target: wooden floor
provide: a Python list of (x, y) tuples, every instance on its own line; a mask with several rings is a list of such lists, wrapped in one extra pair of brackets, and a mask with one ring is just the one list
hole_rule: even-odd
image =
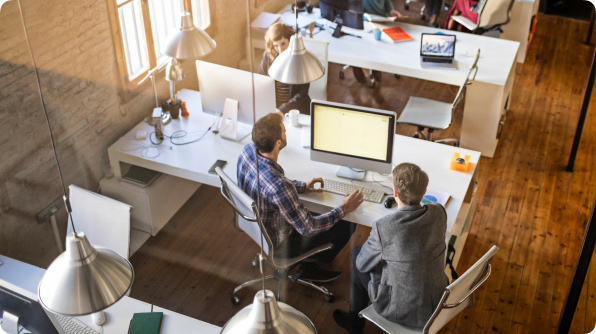
[[(445, 326), (443, 333), (551, 333), (555, 331), (596, 192), (596, 103), (589, 111), (574, 173), (564, 172), (583, 96), (594, 48), (581, 44), (587, 33), (587, 22), (542, 15), (525, 64), (518, 64), (512, 100), (503, 135), (493, 159), (481, 158), (477, 194), (477, 203), (469, 236), (463, 252), (458, 270), (463, 272), (494, 244), (501, 248), (495, 257), (492, 276), (475, 295), (475, 305)], [(131, 296), (221, 326), (242, 307), (251, 302), (256, 290), (241, 291), (241, 306), (233, 306), (229, 300), (232, 287), (259, 275), (250, 263), (258, 247), (247, 237), (236, 231), (232, 225), (233, 213), (214, 187), (202, 186), (155, 238), (151, 238), (132, 258), (136, 276)], [(331, 100), (401, 111), (410, 95), (424, 96), (449, 101), (456, 94), (453, 87), (385, 74), (379, 86), (373, 90), (356, 82), (350, 72), (343, 81), (338, 79), (339, 65), (330, 68), (329, 95)], [(338, 280), (326, 286), (338, 296), (332, 305), (312, 290), (289, 283), (285, 286), (286, 302), (303, 312), (313, 321), (320, 333), (344, 333), (334, 324), (331, 314), (335, 308), (347, 309), (349, 301), (349, 276), (345, 274)], [(596, 266), (592, 266), (573, 321), (572, 333), (590, 332), (596, 322)], [(363, 243), (370, 230), (361, 225), (349, 244), (339, 256), (333, 266), (346, 274), (349, 270), (349, 248)], [(440, 135), (451, 138), (459, 135), (460, 113), (454, 126)], [(365, 333), (381, 333), (369, 323)], [(397, 132), (407, 134), (413, 129), (400, 126)], [(268, 284), (274, 291), (277, 286)]]

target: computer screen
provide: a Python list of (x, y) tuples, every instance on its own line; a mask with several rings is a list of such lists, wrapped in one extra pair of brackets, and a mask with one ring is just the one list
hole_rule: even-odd
[(420, 56), (434, 56), (453, 57), (455, 52), (455, 45), (456, 37), (455, 35), (435, 34), (427, 34), (423, 33), (421, 39), (421, 47)]
[(0, 286), (0, 317), (2, 317), (5, 311), (11, 313), (19, 318), (19, 324), (32, 333), (47, 334), (57, 334), (59, 333), (50, 319), (39, 303), (35, 300), (24, 296), (4, 286)]
[(330, 102), (313, 100), (311, 104), (311, 160), (325, 162), (347, 167), (376, 171), (382, 173), (390, 173), (392, 169), (392, 157), (396, 115), (395, 112)]
[[(250, 72), (197, 60), (196, 64), (203, 111), (208, 113), (217, 114), (222, 112), (226, 98), (234, 99), (238, 101), (238, 118), (239, 122), (251, 125), (254, 124), (253, 117), (253, 111), (252, 78)], [(267, 76), (258, 74), (254, 74), (256, 116), (257, 120), (261, 117), (269, 113), (276, 111), (275, 90), (275, 83), (273, 79)]]
[(320, 0), (319, 4), (321, 16), (329, 21), (336, 22), (345, 26), (356, 29), (364, 30), (363, 19), (363, 13), (364, 15), (362, 0)]

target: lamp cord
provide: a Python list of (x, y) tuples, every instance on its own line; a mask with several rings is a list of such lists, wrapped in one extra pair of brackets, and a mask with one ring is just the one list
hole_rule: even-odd
[[(254, 82), (253, 59), (253, 50), (251, 34), (251, 23), (250, 8), (249, 1), (246, 1), (247, 21), (248, 34), (249, 52), (249, 64), (251, 74), (252, 92), (252, 100), (253, 122), (253, 127), (256, 122), (255, 87)], [(255, 145), (256, 173), (257, 171), (257, 218), (259, 218), (261, 198), (260, 187), (259, 155), (258, 150)], [(260, 248), (259, 265), (262, 277), (262, 281), (263, 293), (266, 297), (265, 284), (265, 276), (262, 263), (263, 257), (263, 232), (260, 235)], [(260, 224), (260, 220), (258, 219), (257, 223)]]
[(60, 165), (58, 159), (54, 138), (45, 103), (42, 92), (39, 73), (34, 58), (28, 34), (26, 27), (23, 13), (20, 0), (17, 0), (22, 25), (24, 30), (29, 53), (32, 63), (36, 78), (37, 85), (41, 103), (45, 118), (50, 134), (51, 144), (59, 175), (63, 192), (63, 199), (68, 215), (69, 215), (73, 231), (76, 236), (76, 231), (73, 220), (71, 211), (70, 203), (68, 198), (66, 194), (66, 190), (64, 181)]

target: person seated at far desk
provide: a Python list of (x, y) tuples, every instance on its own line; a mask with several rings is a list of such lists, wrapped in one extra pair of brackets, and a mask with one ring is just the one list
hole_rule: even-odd
[[(262, 221), (275, 247), (281, 249), (283, 257), (293, 257), (313, 248), (329, 242), (333, 244), (333, 248), (317, 254), (302, 263), (300, 269), (302, 270), (301, 279), (320, 282), (326, 282), (338, 278), (341, 273), (322, 268), (329, 265), (349, 240), (356, 227), (354, 223), (341, 221), (347, 213), (354, 211), (363, 201), (363, 194), (359, 190), (345, 197), (341, 205), (322, 215), (314, 216), (299, 202), (298, 193), (320, 192), (324, 190), (314, 188), (316, 183), (320, 183), (322, 189), (324, 185), (322, 178), (314, 178), (307, 182), (289, 180), (284, 174), (283, 168), (277, 163), (280, 152), (287, 144), (283, 118), (276, 113), (270, 113), (258, 120), (253, 127), (252, 137), (253, 143), (246, 145), (238, 159), (237, 170), (238, 185), (254, 200), (258, 202), (258, 189), (260, 188), (261, 201), (259, 207)], [(260, 176), (257, 180), (257, 158)]]
[[(308, 94), (310, 84), (287, 84), (275, 81), (276, 102), (277, 112), (282, 116), (289, 111), (293, 109), (297, 109), (303, 114), (310, 114), (310, 104), (311, 100)], [(293, 29), (282, 23), (278, 22), (269, 27), (265, 35), (266, 47), (260, 66), (259, 73), (268, 76), (269, 69), (276, 57), (288, 48), (290, 38), (295, 33)]]
[(448, 13), (446, 19), (445, 23), (444, 28), (450, 30), (454, 30), (466, 32), (470, 31), (452, 19), (452, 16), (460, 15), (468, 19), (473, 22), (477, 22), (478, 18), (478, 13), (481, 8), (478, 8), (479, 0), (455, 0)]
[(351, 297), (349, 312), (335, 310), (333, 316), (338, 325), (348, 330), (349, 334), (362, 333), (366, 320), (358, 317), (358, 313), (367, 307), (370, 299), (376, 312), (391, 322), (412, 327), (423, 327), (429, 319), (438, 304), (449, 281), (444, 272), (446, 247), (445, 240), (447, 215), (444, 208), (436, 203), (420, 205), (428, 184), (428, 175), (416, 165), (409, 163), (402, 163), (394, 168), (393, 173), (394, 195), (399, 207), (397, 211), (374, 222), (369, 237), (363, 246), (352, 248)]
[[(397, 17), (399, 18), (406, 17), (398, 11), (394, 9), (393, 5), (391, 0), (363, 0), (363, 9), (365, 13), (367, 13), (385, 17)], [(353, 73), (356, 80), (362, 83), (367, 82), (362, 68), (352, 66)], [(377, 81), (381, 81), (381, 72), (373, 70), (372, 74)]]

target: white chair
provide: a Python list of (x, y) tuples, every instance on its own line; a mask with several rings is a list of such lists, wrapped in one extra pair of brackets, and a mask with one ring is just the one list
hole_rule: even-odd
[(459, 15), (452, 16), (451, 18), (475, 34), (483, 34), (486, 32), (493, 30), (497, 30), (502, 33), (501, 26), (509, 23), (511, 11), (515, 0), (482, 0), (478, 2), (479, 9), (477, 22), (473, 22), (467, 18)]
[(314, 54), (321, 63), (325, 69), (324, 75), (319, 79), (315, 81), (310, 83), (309, 94), (311, 99), (327, 100), (327, 89), (328, 67), (328, 48), (329, 40), (323, 40), (304, 37), (303, 40), (305, 48), (310, 52)]
[[(318, 253), (332, 248), (334, 244), (328, 243), (311, 249), (306, 252), (295, 257), (289, 258), (279, 256), (265, 228), (260, 220), (258, 207), (255, 201), (249, 196), (225, 174), (220, 167), (216, 167), (216, 172), (220, 178), (221, 184), (221, 193), (228, 203), (233, 207), (236, 212), (235, 219), (235, 226), (240, 230), (247, 233), (255, 242), (263, 247), (264, 260), (274, 268), (275, 272), (273, 275), (266, 275), (265, 279), (274, 279), (279, 280), (277, 299), (281, 301), (282, 295), (281, 283), (288, 278), (292, 281), (312, 288), (322, 293), (328, 302), (332, 302), (335, 296), (324, 287), (312, 283), (293, 276), (288, 274), (288, 271), (302, 261)], [(262, 277), (245, 282), (234, 289), (231, 300), (233, 304), (238, 304), (240, 300), (236, 293), (243, 288), (250, 285), (262, 282)], [(253, 262), (253, 266), (258, 266), (258, 260)]]
[[(69, 196), (72, 212), (72, 218), (77, 232), (84, 232), (89, 241), (92, 245), (104, 247), (114, 251), (121, 256), (128, 259), (130, 255), (130, 214), (131, 206), (129, 205), (79, 187), (74, 185), (69, 185)], [(69, 222), (67, 234), (72, 232), (72, 227)]]
[[(491, 261), (498, 248), (497, 246), (492, 246), (490, 250), (469, 269), (455, 281), (445, 288), (445, 291), (437, 307), (423, 329), (417, 328), (407, 327), (388, 321), (377, 313), (371, 305), (359, 313), (359, 316), (367, 319), (389, 334), (412, 334), (416, 333), (433, 334), (437, 332), (460, 312), (464, 309), (472, 306), (473, 302), (473, 294), (487, 279), (491, 272)], [(483, 276), (480, 275), (486, 272)]]
[[(434, 130), (443, 130), (448, 128), (451, 124), (454, 112), (462, 96), (465, 86), (472, 83), (477, 72), (477, 64), (480, 53), (480, 49), (478, 49), (466, 76), (463, 81), (452, 103), (447, 103), (419, 97), (410, 97), (404, 109), (396, 122), (406, 124), (417, 126), (418, 130), (412, 136), (423, 139), (433, 141), (432, 137)], [(454, 142), (458, 147), (458, 140), (454, 139), (442, 139), (435, 142)], [(470, 76), (474, 70), (474, 77)], [(427, 128), (427, 135), (423, 132)]]

